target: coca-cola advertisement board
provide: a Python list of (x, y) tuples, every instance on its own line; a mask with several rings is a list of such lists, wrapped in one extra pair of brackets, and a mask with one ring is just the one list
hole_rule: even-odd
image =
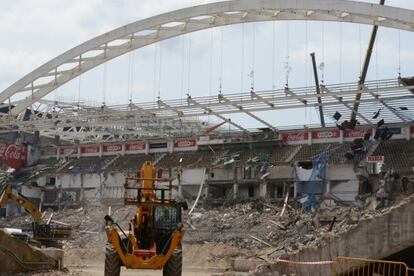
[(385, 157), (383, 156), (367, 156), (367, 162), (372, 163), (381, 162), (383, 163), (385, 159)]
[(372, 129), (370, 128), (364, 128), (362, 129), (350, 130), (346, 130), (344, 133), (344, 138), (360, 138), (365, 136), (365, 134), (372, 134)]
[(81, 153), (84, 154), (92, 155), (100, 153), (99, 152), (99, 146), (85, 146), (81, 148)]
[(28, 149), (26, 145), (4, 144), (0, 144), (0, 161), (8, 166), (17, 170), (25, 166), (27, 161)]
[(302, 142), (307, 141), (309, 136), (308, 137), (308, 132), (294, 132), (290, 133), (283, 133), (282, 136), (282, 140), (285, 142)]
[(103, 148), (103, 152), (107, 153), (120, 152), (122, 151), (122, 145), (120, 144), (114, 144), (112, 145), (104, 145)]
[(340, 131), (338, 130), (331, 130), (329, 131), (316, 131), (312, 132), (312, 139), (326, 139), (339, 138), (340, 136)]
[(62, 147), (64, 148), (60, 148), (60, 154), (63, 156), (69, 155), (73, 155), (78, 153), (78, 148), (76, 147)]
[(135, 151), (133, 152), (140, 151), (145, 151), (146, 147), (146, 143), (144, 142), (136, 142), (134, 143), (127, 143), (126, 146), (126, 151)]
[(56, 148), (51, 147), (49, 148), (45, 148), (41, 149), (41, 156), (43, 157), (56, 156), (57, 152)]
[(196, 146), (197, 144), (195, 139), (191, 139), (187, 140), (178, 140), (174, 142), (174, 148), (191, 148)]

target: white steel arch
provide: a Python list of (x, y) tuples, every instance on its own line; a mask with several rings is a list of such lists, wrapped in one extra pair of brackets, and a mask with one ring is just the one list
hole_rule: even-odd
[(41, 66), (25, 76), (0, 93), (0, 103), (8, 104), (12, 96), (24, 92), (31, 92), (31, 95), (23, 100), (13, 102), (10, 114), (16, 116), (33, 104), (60, 86), (103, 63), (144, 46), (177, 36), (192, 32), (215, 27), (246, 22), (288, 20), (310, 20), (347, 22), (374, 25), (410, 31), (414, 31), (414, 11), (399, 8), (345, 0), (297, 0), (293, 1), (279, 0), (238, 0), (213, 3), (178, 10), (156, 16), (129, 24), (94, 38), (64, 53)]

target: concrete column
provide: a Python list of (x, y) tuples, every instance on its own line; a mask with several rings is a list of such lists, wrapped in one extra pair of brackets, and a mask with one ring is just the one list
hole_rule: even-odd
[(238, 186), (237, 175), (237, 167), (235, 166), (233, 166), (233, 184), (234, 182), (233, 187), (233, 198), (235, 201), (238, 197), (238, 188), (239, 184)]
[(103, 146), (101, 143), (99, 146), (99, 157), (102, 157), (103, 151)]
[(180, 168), (177, 175), (178, 185), (178, 195), (181, 200), (183, 197), (182, 182), (181, 180), (182, 176), (182, 171)]
[(167, 143), (169, 150), (168, 148), (169, 153), (173, 153), (174, 145), (174, 140), (172, 140), (168, 141), (168, 145)]
[(409, 125), (404, 127), (406, 131), (406, 140), (410, 140), (411, 136), (411, 126)]
[(267, 182), (268, 181), (264, 180), (260, 183), (260, 193), (259, 197), (261, 198), (265, 198), (263, 199), (267, 198)]
[(80, 202), (83, 203), (85, 199), (84, 188), (83, 174), (81, 172), (80, 177), (80, 190), (81, 188), (80, 195)]
[(122, 144), (122, 150), (121, 155), (124, 156), (125, 156), (126, 148), (126, 144)]
[(238, 187), (239, 187), (238, 183), (234, 183), (233, 186), (233, 200), (236, 200), (238, 197)]
[(79, 145), (78, 148), (77, 158), (80, 159), (81, 155), (81, 148)]
[(310, 131), (306, 132), (308, 133), (308, 145), (312, 145), (312, 132)]
[(343, 144), (344, 140), (344, 131), (342, 130), (340, 130), (340, 136), (339, 140), (340, 144)]
[(146, 144), (145, 149), (145, 154), (148, 155), (149, 153), (149, 142), (147, 141), (144, 143)]

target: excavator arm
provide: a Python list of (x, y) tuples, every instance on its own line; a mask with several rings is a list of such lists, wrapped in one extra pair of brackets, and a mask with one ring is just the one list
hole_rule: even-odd
[(38, 207), (32, 202), (27, 198), (20, 194), (17, 194), (13, 193), (13, 188), (9, 185), (5, 185), (0, 195), (0, 207), (4, 207), (7, 203), (10, 200), (15, 202), (21, 206), (29, 213), (30, 213), (33, 219), (36, 224), (40, 224), (41, 222), (41, 214)]

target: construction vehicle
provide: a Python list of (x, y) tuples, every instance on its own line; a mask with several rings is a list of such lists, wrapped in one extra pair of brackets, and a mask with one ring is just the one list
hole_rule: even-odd
[(10, 200), (18, 204), (22, 207), (31, 215), (33, 219), (32, 228), (33, 236), (33, 240), (40, 242), (41, 245), (50, 246), (58, 246), (58, 241), (70, 239), (72, 236), (72, 228), (67, 226), (63, 227), (64, 226), (51, 225), (50, 222), (46, 223), (42, 222), (42, 215), (39, 209), (36, 204), (26, 197), (19, 193), (14, 192), (12, 187), (9, 185), (5, 185), (0, 195), (0, 207), (4, 207), (7, 203)]
[[(166, 178), (156, 178), (154, 165), (147, 160), (142, 166), (138, 177), (127, 177), (124, 186), (125, 190), (124, 197), (124, 205), (136, 205), (137, 209), (136, 213), (129, 223), (129, 231), (122, 230), (118, 223), (115, 222), (110, 215), (105, 216), (106, 225), (105, 229), (108, 237), (108, 243), (106, 248), (105, 269), (105, 276), (116, 276), (120, 275), (120, 267), (124, 266), (129, 269), (149, 269), (158, 270), (163, 269), (163, 276), (180, 276), (182, 271), (182, 247), (181, 242), (184, 234), (181, 213), (183, 208), (187, 209), (186, 204), (177, 202), (172, 199), (172, 179)], [(165, 183), (168, 183), (168, 187), (165, 187)]]

